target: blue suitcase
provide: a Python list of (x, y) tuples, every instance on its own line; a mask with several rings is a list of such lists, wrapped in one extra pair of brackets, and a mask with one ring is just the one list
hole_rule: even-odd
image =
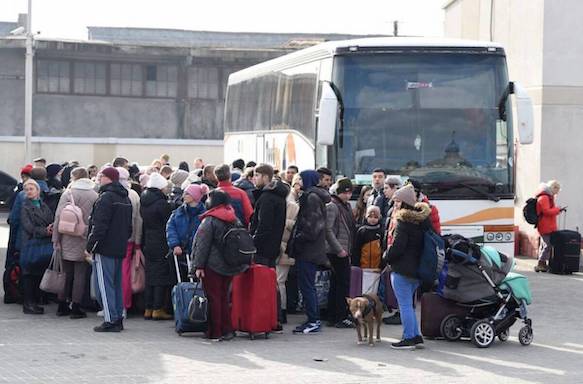
[[(194, 295), (198, 293), (199, 294), (204, 295), (202, 284), (195, 284), (191, 278), (189, 282), (182, 282), (179, 270), (177, 257), (173, 254), (177, 275), (177, 284), (172, 290), (172, 301), (174, 310), (175, 322), (175, 331), (180, 335), (191, 332), (207, 332), (208, 323), (203, 323), (203, 324), (191, 322), (189, 318), (189, 305)], [(190, 270), (190, 259), (187, 254), (187, 261), (188, 267)]]

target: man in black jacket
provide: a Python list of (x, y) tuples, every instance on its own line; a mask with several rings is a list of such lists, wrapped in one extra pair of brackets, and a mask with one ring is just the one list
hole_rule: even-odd
[(93, 258), (98, 290), (98, 297), (104, 312), (104, 323), (93, 329), (97, 332), (120, 332), (123, 328), (122, 268), (122, 262), (126, 252), (127, 242), (132, 232), (132, 206), (126, 189), (119, 182), (119, 172), (114, 168), (110, 167), (101, 171), (100, 188), (100, 195), (93, 208), (91, 216), (88, 240), (86, 250), (86, 255)]
[(276, 264), (276, 260), (280, 253), (280, 247), (286, 220), (286, 199), (290, 189), (284, 182), (273, 180), (274, 172), (273, 167), (266, 164), (261, 164), (255, 168), (254, 182), (257, 189), (254, 193), (254, 197), (256, 202), (254, 213), (251, 219), (250, 226), (250, 232), (254, 239), (254, 242), (257, 249), (257, 254), (255, 259), (256, 263), (268, 266), (274, 268)]

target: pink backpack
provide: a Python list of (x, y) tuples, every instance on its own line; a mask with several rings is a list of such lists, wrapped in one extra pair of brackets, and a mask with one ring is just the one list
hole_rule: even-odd
[(58, 231), (60, 234), (78, 237), (84, 237), (86, 234), (87, 226), (83, 218), (83, 213), (80, 207), (76, 206), (74, 200), (74, 194), (72, 190), (70, 190), (70, 195), (71, 201), (62, 210), (59, 216), (59, 220)]

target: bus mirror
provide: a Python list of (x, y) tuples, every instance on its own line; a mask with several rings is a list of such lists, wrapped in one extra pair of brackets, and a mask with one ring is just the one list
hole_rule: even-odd
[(324, 82), (322, 85), (322, 95), (319, 103), (319, 107), (317, 139), (317, 143), (320, 145), (334, 145), (337, 117), (338, 119), (339, 101), (330, 83)]
[(524, 88), (518, 83), (514, 83), (514, 90), (517, 112), (517, 118), (519, 141), (522, 144), (532, 144), (534, 140), (534, 116), (532, 100)]

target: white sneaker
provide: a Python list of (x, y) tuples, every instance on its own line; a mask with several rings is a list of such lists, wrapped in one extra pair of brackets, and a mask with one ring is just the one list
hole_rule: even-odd
[(104, 311), (102, 310), (100, 311), (98, 311), (96, 315), (99, 317), (104, 317)]

